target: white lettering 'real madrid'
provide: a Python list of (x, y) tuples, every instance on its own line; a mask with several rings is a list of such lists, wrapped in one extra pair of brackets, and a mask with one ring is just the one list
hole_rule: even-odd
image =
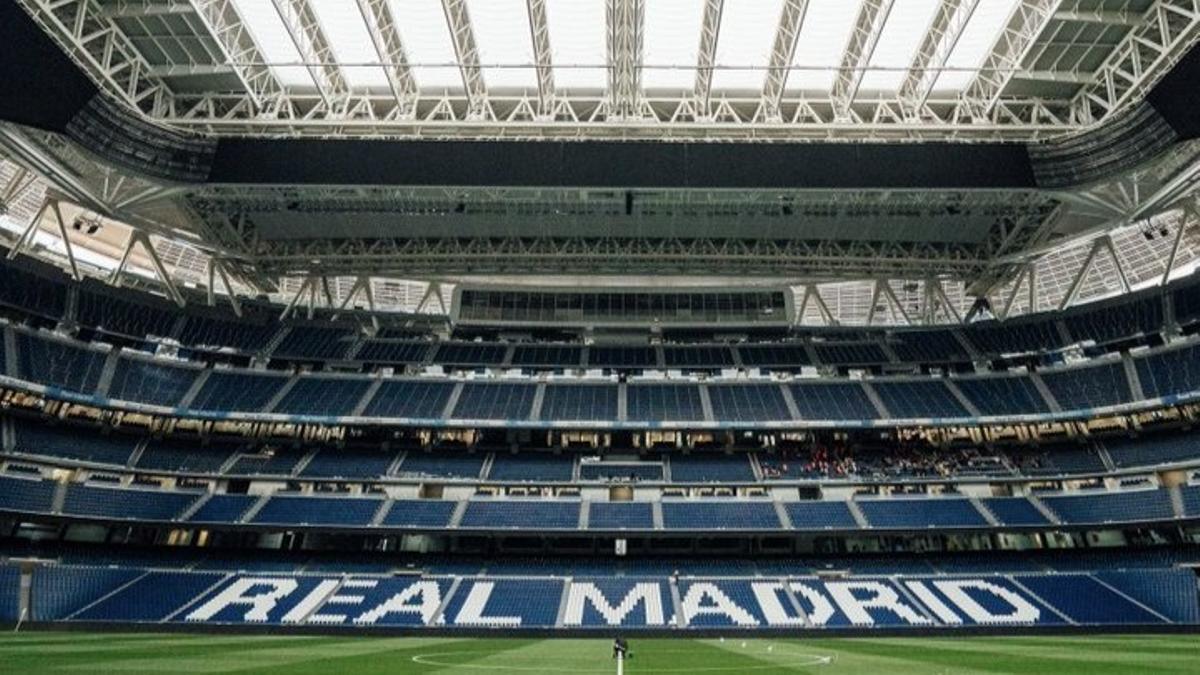
[(283, 617), (281, 622), (286, 624), (299, 623), (303, 622), (333, 594), (337, 591), (339, 584), (338, 580), (328, 579), (322, 581)]
[[(706, 582), (698, 582), (691, 585), (688, 589), (681, 603), (686, 623), (690, 625), (697, 616), (718, 615), (728, 617), (735, 625), (751, 627), (760, 624), (753, 615), (733, 601), (728, 595), (714, 584)], [(702, 605), (706, 598), (711, 601), (710, 605)]]
[(791, 588), (793, 592), (801, 602), (807, 601), (810, 607), (807, 612), (809, 620), (814, 626), (825, 626), (834, 615), (835, 610), (828, 598), (818, 590), (809, 585), (799, 582), (791, 582)]
[[(268, 620), (270, 611), (275, 608), (279, 600), (293, 593), (299, 587), (295, 578), (278, 578), (254, 577), (238, 579), (203, 605), (187, 615), (186, 621), (207, 621), (227, 608), (235, 606), (250, 606), (242, 620), (250, 622), (264, 622)], [(262, 592), (250, 593), (251, 589), (261, 588)]]
[(664, 624), (664, 616), (661, 589), (657, 582), (636, 583), (617, 604), (610, 604), (607, 598), (593, 582), (571, 582), (566, 612), (564, 616), (564, 624), (572, 626), (582, 625), (584, 612), (589, 603), (604, 619), (609, 626), (621, 626), (625, 619), (639, 604), (643, 604), (646, 618), (644, 626), (660, 626)]
[[(349, 589), (367, 589), (378, 586), (378, 581), (369, 579), (349, 579), (341, 584), (338, 594), (330, 597), (320, 609), (324, 610), (333, 605), (359, 605), (365, 600), (363, 595), (344, 594), (342, 591)], [(347, 620), (347, 616), (343, 614), (334, 614), (316, 613), (309, 616), (308, 623), (319, 624), (341, 624)]]
[[(881, 609), (889, 612), (911, 625), (928, 625), (933, 621), (923, 616), (914, 608), (901, 600), (896, 590), (886, 583), (879, 581), (833, 581), (826, 583), (826, 588), (840, 608), (854, 625), (874, 625), (875, 621), (868, 609)], [(859, 597), (855, 591), (868, 593), (867, 597)]]
[[(977, 623), (986, 624), (1034, 624), (1040, 619), (1041, 613), (1038, 608), (1016, 592), (992, 582), (977, 579), (932, 581), (933, 585), (970, 618)], [(1002, 600), (1009, 605), (1009, 611), (1004, 613), (995, 613), (984, 607), (967, 593), (967, 589), (982, 591)]]
[(373, 625), (389, 614), (415, 614), (420, 616), (423, 625), (429, 625), (442, 602), (441, 590), (437, 582), (428, 580), (414, 583), (375, 607), (354, 619), (354, 624)]
[(780, 593), (787, 589), (782, 582), (753, 582), (751, 587), (767, 624), (773, 626), (801, 626), (805, 624), (804, 619), (793, 611), (789, 611), (790, 607), (786, 607), (780, 599)]
[(905, 584), (915, 597), (934, 613), (937, 618), (945, 625), (959, 625), (963, 623), (962, 618), (949, 607), (921, 581), (906, 581)]
[(483, 613), (495, 586), (495, 582), (481, 581), (475, 583), (454, 620), (454, 625), (473, 626), (484, 626), (513, 627), (521, 625), (522, 619), (518, 616), (484, 616)]

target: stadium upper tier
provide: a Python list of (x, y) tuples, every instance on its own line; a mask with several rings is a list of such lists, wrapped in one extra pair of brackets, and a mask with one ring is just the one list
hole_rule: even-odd
[[(1078, 419), (1189, 402), (1200, 392), (1200, 351), (1188, 334), (1200, 324), (1200, 295), (1193, 280), (1061, 314), (1044, 314), (1009, 322), (987, 321), (958, 327), (881, 330), (808, 329), (736, 342), (605, 343), (441, 340), (400, 326), (363, 330), (364, 318), (279, 323), (266, 307), (257, 307), (242, 319), (203, 308), (180, 311), (159, 298), (94, 283), (70, 284), (40, 266), (8, 263), (3, 268), (0, 301), (20, 324), (6, 327), (0, 369), (7, 387), (86, 404), (205, 419), (251, 419), (282, 422), (457, 426), (667, 428), (948, 425)], [(851, 369), (867, 372), (866, 378), (840, 378)], [(304, 375), (290, 369), (304, 363)]]

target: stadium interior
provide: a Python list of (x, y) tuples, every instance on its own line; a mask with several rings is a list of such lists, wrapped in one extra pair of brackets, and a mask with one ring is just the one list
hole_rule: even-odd
[(0, 382), (0, 625), (41, 629), (431, 635), (806, 635), (1189, 632), (1200, 629), (1200, 96), (1200, 0), (13, 0), (0, 0)]

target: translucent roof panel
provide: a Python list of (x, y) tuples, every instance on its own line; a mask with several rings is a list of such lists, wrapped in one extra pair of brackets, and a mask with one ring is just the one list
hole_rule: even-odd
[(391, 0), (392, 8), (417, 85), (423, 90), (462, 90), (463, 86), (461, 74), (457, 66), (457, 59), (441, 0)]
[(761, 91), (783, 5), (783, 0), (742, 0), (726, 3), (723, 12), (717, 46), (715, 62), (717, 66), (713, 76), (713, 87), (715, 92), (730, 91), (746, 92), (751, 91)]
[(291, 39), (284, 24), (273, 3), (268, 0), (234, 0), (235, 6), (243, 21), (253, 35), (256, 42), (264, 57), (271, 66), (271, 71), (283, 85), (288, 86), (315, 89), (315, 83), (305, 67), (301, 65), (290, 66), (281, 64), (302, 64), (302, 58)]
[(356, 5), (349, 5), (343, 0), (309, 0), (329, 41), (335, 57), (342, 66), (342, 73), (350, 87), (356, 90), (369, 89), (386, 89), (388, 85), (385, 73), (381, 67), (370, 65), (380, 63), (380, 58), (373, 45), (363, 17)]
[(873, 92), (897, 92), (904, 81), (906, 70), (912, 62), (923, 38), (932, 23), (933, 15), (939, 4), (939, 0), (896, 0), (870, 61), (868, 71), (863, 75), (860, 91), (864, 93)]
[(974, 71), (981, 66), (1021, 0), (981, 0), (964, 29), (963, 33), (947, 61), (946, 69), (935, 83), (934, 89), (938, 91), (964, 91), (976, 75)]
[(598, 1), (564, 0), (547, 0), (546, 5), (556, 88), (570, 90), (603, 90), (607, 83), (607, 50), (605, 38), (606, 18), (605, 3)]
[(694, 86), (705, 0), (655, 0), (646, 4), (645, 11), (642, 82), (644, 90), (690, 91)]
[(525, 0), (470, 0), (467, 6), (476, 40), (485, 83), (494, 90), (522, 90), (537, 92), (536, 60), (534, 54), (528, 11)]
[(840, 66), (863, 0), (810, 0), (793, 59), (794, 68), (787, 79), (786, 89), (815, 92), (828, 92), (832, 90), (836, 69)]

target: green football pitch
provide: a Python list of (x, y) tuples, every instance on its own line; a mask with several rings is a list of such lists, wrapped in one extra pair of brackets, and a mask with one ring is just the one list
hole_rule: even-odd
[[(0, 673), (268, 673), (281, 675), (403, 673), (617, 673), (607, 640), (471, 639), (339, 637), (282, 637), (229, 635), (56, 633), (29, 632), (0, 636)], [(1200, 635), (1148, 635), (1059, 637), (776, 639), (639, 639), (630, 637), (632, 655), (623, 668), (625, 673), (774, 673), (855, 674), (1046, 673), (1063, 674), (1200, 673)]]

